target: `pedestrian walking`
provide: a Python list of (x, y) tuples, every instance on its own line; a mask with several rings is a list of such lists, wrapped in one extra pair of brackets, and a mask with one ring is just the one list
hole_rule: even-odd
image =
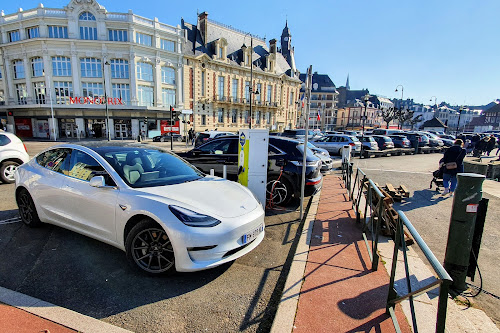
[(463, 146), (463, 142), (460, 138), (454, 141), (454, 145), (447, 150), (444, 154), (442, 161), (444, 165), (443, 174), (443, 180), (444, 190), (442, 194), (443, 196), (450, 193), (452, 197), (457, 185), (457, 179), (456, 174), (464, 171), (463, 162), (466, 152)]
[[(498, 148), (495, 155), (499, 155), (500, 149), (500, 135), (497, 140), (497, 144)], [(500, 155), (499, 158), (500, 160)]]
[(188, 137), (189, 141), (187, 141), (191, 143), (194, 135), (193, 131), (194, 132), (192, 128), (190, 128), (188, 132)]
[(495, 138), (492, 134), (489, 138), (489, 139), (486, 144), (486, 148), (487, 156), (490, 156), (491, 151), (495, 148), (496, 142)]

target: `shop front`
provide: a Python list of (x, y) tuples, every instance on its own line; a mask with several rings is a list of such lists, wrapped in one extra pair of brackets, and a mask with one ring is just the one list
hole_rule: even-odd
[(59, 137), (62, 138), (79, 138), (78, 127), (76, 123), (74, 118), (61, 118), (63, 119), (59, 119)]
[(16, 133), (19, 137), (26, 138), (32, 138), (33, 136), (33, 131), (31, 118), (15, 118), (14, 123), (15, 121), (15, 129)]
[(86, 125), (85, 127), (87, 132), (87, 136), (91, 138), (105, 138), (106, 136), (106, 123), (105, 119), (86, 119)]
[(132, 138), (132, 128), (131, 119), (114, 119), (114, 131), (115, 129), (114, 137), (117, 139), (127, 139)]

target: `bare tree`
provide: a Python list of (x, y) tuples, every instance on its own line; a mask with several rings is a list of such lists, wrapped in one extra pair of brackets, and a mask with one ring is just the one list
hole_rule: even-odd
[(386, 124), (386, 128), (388, 129), (389, 128), (389, 124), (394, 118), (395, 120), (395, 115), (394, 108), (391, 108), (387, 109), (382, 109), (381, 111), (381, 115), (383, 120)]
[(422, 117), (423, 117), (422, 115), (418, 115), (418, 116), (409, 120), (409, 123), (411, 126), (412, 131), (414, 129), (414, 125), (420, 122), (421, 120), (422, 122)]
[(399, 124), (401, 129), (403, 129), (405, 123), (413, 119), (414, 113), (414, 111), (412, 110), (407, 109), (405, 110), (401, 110), (398, 114), (398, 118)]

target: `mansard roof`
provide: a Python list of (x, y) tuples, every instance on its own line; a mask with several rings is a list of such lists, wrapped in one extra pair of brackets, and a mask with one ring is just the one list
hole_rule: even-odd
[[(333, 82), (327, 74), (319, 74), (316, 72), (313, 73), (312, 81), (313, 87), (312, 91), (313, 93), (318, 92), (323, 92), (327, 93), (328, 92), (333, 93), (337, 92), (335, 84)], [(306, 80), (307, 74), (303, 73), (301, 74), (300, 75), (300, 80), (304, 83)], [(305, 92), (305, 85), (303, 84), (301, 88), (301, 92)]]
[[(230, 64), (239, 66), (243, 61), (243, 54), (242, 45), (249, 47), (251, 42), (250, 36), (234, 28), (209, 20), (207, 22), (207, 35), (204, 42), (200, 31), (196, 25), (185, 22), (182, 19), (181, 26), (187, 33), (186, 43), (184, 49), (186, 55), (197, 56), (205, 54), (211, 58), (216, 54), (215, 44), (217, 40), (223, 38), (227, 41), (226, 52)], [(252, 57), (254, 66), (254, 70), (263, 72), (266, 67), (266, 58), (271, 54), (266, 44), (265, 40), (253, 35), (253, 45), (254, 51)], [(275, 66), (276, 74), (280, 75), (285, 74), (292, 77), (291, 68), (287, 61), (280, 52), (276, 52), (275, 57)]]
[(447, 126), (439, 119), (435, 117), (423, 123), (422, 127), (441, 127), (445, 128), (449, 127)]

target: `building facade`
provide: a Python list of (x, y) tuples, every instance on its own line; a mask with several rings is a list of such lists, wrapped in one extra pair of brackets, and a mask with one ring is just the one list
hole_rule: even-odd
[[(308, 127), (312, 129), (321, 129), (322, 131), (335, 129), (337, 121), (337, 104), (338, 94), (335, 85), (328, 75), (314, 72), (312, 76), (311, 99), (309, 114), (308, 118), (309, 122)], [(302, 114), (306, 107), (301, 105), (298, 122), (298, 127), (304, 127), (305, 123)], [(301, 74), (300, 78), (302, 82), (301, 91), (301, 97), (305, 92), (305, 83), (307, 76), (306, 74)]]
[[(185, 41), (182, 28), (159, 23), (157, 19), (149, 19), (136, 15), (131, 11), (124, 13), (111, 13), (94, 0), (73, 0), (62, 9), (49, 9), (40, 4), (38, 8), (0, 16), (0, 23), (0, 117), (6, 118), (9, 125), (22, 137), (105, 137), (109, 134), (111, 138), (134, 138), (151, 130), (160, 131), (161, 124), (177, 117), (178, 112), (183, 106), (183, 72), (182, 49)], [(170, 107), (175, 108), (176, 112), (171, 112)]]
[(300, 83), (299, 74), (295, 67), (294, 50), (291, 44), (291, 35), (287, 23), (281, 37), (281, 49), (278, 48), (276, 39), (270, 39), (268, 48), (265, 40), (209, 19), (207, 12), (200, 13), (196, 24), (190, 24), (182, 20), (181, 25), (185, 32), (186, 40), (184, 57), (184, 92), (184, 106), (194, 112), (188, 120), (195, 131), (215, 130), (235, 131), (240, 128), (266, 128), (270, 130), (282, 130), (296, 127)]

